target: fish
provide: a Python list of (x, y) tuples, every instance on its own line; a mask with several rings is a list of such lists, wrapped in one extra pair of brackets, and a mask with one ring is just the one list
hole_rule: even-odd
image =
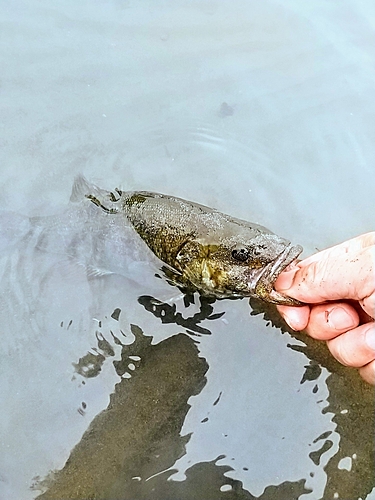
[(234, 217), (207, 206), (170, 195), (146, 191), (123, 191), (117, 188), (113, 192), (104, 190), (91, 184), (81, 175), (76, 179), (73, 187), (71, 200), (78, 200), (82, 195), (108, 215), (125, 218), (153, 253), (164, 265), (163, 270), (170, 281), (175, 285), (191, 291), (197, 291), (203, 295), (219, 298), (232, 298), (255, 297), (267, 302), (282, 305), (296, 306), (302, 303), (275, 290), (274, 284), (279, 274), (295, 261), (304, 249), (299, 245), (293, 245), (287, 240), (278, 236), (263, 226)]

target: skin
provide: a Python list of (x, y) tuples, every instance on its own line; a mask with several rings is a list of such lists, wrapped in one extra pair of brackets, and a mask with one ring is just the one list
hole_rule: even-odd
[(292, 269), (281, 273), (275, 284), (275, 289), (308, 304), (301, 307), (278, 306), (278, 310), (290, 327), (297, 331), (304, 330), (313, 338), (325, 341), (332, 355), (341, 363), (349, 367), (357, 368), (362, 378), (374, 386), (375, 384), (375, 232), (370, 232), (320, 252), (300, 262)]

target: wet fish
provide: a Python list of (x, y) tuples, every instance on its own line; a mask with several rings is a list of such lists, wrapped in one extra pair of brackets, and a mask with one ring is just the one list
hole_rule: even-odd
[(273, 287), (275, 281), (281, 272), (293, 262), (302, 251), (302, 247), (281, 238), (262, 226), (235, 218), (203, 205), (172, 196), (148, 191), (124, 192), (117, 189), (113, 192), (104, 191), (94, 186), (90, 186), (83, 177), (78, 177), (73, 188), (73, 198), (82, 194), (106, 213), (126, 217), (138, 234), (158, 258), (164, 263), (167, 276), (177, 285), (219, 298), (244, 297), (257, 297), (265, 301), (285, 305), (302, 305), (299, 301), (279, 293)]

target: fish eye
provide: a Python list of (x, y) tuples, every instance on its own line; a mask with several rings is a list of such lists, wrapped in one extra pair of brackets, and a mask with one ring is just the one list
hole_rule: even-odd
[(245, 262), (249, 257), (249, 251), (245, 248), (237, 248), (233, 249), (231, 254), (234, 259), (239, 261), (241, 262)]

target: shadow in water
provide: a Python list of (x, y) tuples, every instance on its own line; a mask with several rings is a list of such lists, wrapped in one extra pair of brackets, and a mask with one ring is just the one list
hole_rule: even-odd
[(179, 432), (189, 407), (187, 401), (189, 397), (200, 392), (206, 382), (205, 375), (208, 368), (206, 361), (198, 357), (198, 351), (193, 341), (186, 335), (178, 334), (156, 345), (151, 345), (152, 337), (145, 336), (139, 327), (132, 325), (131, 329), (135, 337), (134, 344), (122, 346), (121, 361), (115, 362), (116, 369), (122, 377), (133, 360), (128, 356), (139, 357), (138, 365), (129, 378), (124, 378), (117, 384), (107, 409), (95, 418), (77, 446), (73, 450), (64, 468), (44, 483), (49, 485), (48, 490), (38, 498), (45, 500), (65, 498), (74, 499), (116, 498), (118, 494), (113, 492), (123, 488), (127, 491), (132, 488), (140, 474), (143, 479), (172, 465), (184, 452), (189, 436), (180, 437)]
[[(190, 436), (180, 436), (183, 423), (190, 406), (187, 402), (190, 396), (198, 394), (206, 383), (205, 374), (208, 368), (206, 361), (200, 357), (194, 340), (181, 332), (153, 346), (151, 336), (145, 336), (138, 326), (130, 325), (136, 340), (130, 345), (122, 345), (121, 361), (114, 361), (115, 369), (122, 380), (117, 384), (107, 409), (95, 418), (81, 440), (73, 450), (63, 469), (54, 473), (37, 486), (47, 491), (38, 496), (38, 500), (75, 499), (169, 500), (201, 498), (207, 500), (231, 499), (296, 500), (309, 490), (304, 489), (305, 480), (286, 482), (277, 486), (269, 486), (260, 497), (255, 497), (242, 488), (242, 482), (224, 476), (227, 472), (233, 470), (230, 466), (216, 464), (224, 456), (220, 456), (214, 461), (195, 464), (186, 471), (186, 480), (181, 482), (167, 480), (175, 471), (169, 468), (185, 453), (185, 448)], [(80, 370), (85, 365), (81, 361)], [(88, 377), (94, 375), (89, 371)], [(98, 343), (103, 341), (99, 336)]]
[[(115, 343), (121, 346), (121, 359), (112, 362), (121, 379), (110, 398), (108, 408), (96, 417), (72, 452), (63, 469), (54, 473), (38, 485), (45, 492), (38, 496), (38, 500), (75, 499), (161, 500), (218, 500), (222, 499), (239, 500), (296, 500), (311, 490), (305, 488), (306, 479), (268, 486), (260, 497), (256, 497), (244, 488), (242, 482), (225, 476), (233, 468), (216, 463), (225, 456), (220, 456), (212, 461), (193, 464), (186, 472), (186, 479), (182, 481), (167, 480), (174, 474), (173, 464), (185, 454), (190, 435), (181, 436), (180, 433), (189, 408), (188, 399), (202, 390), (206, 383), (207, 362), (199, 354), (194, 337), (212, 333), (199, 324), (205, 319), (213, 320), (221, 317), (223, 313), (214, 314), (212, 305), (215, 300), (199, 297), (199, 311), (189, 316), (176, 312), (176, 306), (164, 303), (150, 296), (141, 296), (138, 302), (163, 323), (172, 323), (185, 328), (190, 335), (179, 333), (157, 344), (136, 325), (130, 325), (135, 339), (131, 345), (124, 345), (119, 338), (113, 336)], [(292, 349), (303, 353), (310, 359), (300, 383), (317, 380), (324, 366), (331, 372), (326, 381), (329, 390), (328, 403), (323, 412), (331, 412), (341, 438), (339, 450), (326, 464), (327, 482), (323, 498), (365, 498), (374, 486), (373, 468), (374, 464), (373, 439), (368, 439), (374, 427), (374, 390), (363, 382), (356, 371), (340, 366), (327, 351), (325, 344), (290, 330), (272, 305), (253, 299), (249, 302), (252, 308), (251, 315), (262, 315), (266, 322), (297, 339), (305, 345), (288, 345)], [(315, 439), (323, 443), (320, 448), (310, 454), (311, 460), (318, 466), (322, 455), (333, 445), (330, 439), (330, 430)], [(100, 372), (100, 361), (93, 372), (87, 369), (92, 360), (82, 358), (76, 366), (77, 372), (86, 377), (95, 376)], [(98, 334), (98, 357), (114, 356), (109, 343)], [(350, 471), (339, 465), (345, 457), (353, 457)], [(191, 299), (184, 303), (187, 308), (191, 303)]]

